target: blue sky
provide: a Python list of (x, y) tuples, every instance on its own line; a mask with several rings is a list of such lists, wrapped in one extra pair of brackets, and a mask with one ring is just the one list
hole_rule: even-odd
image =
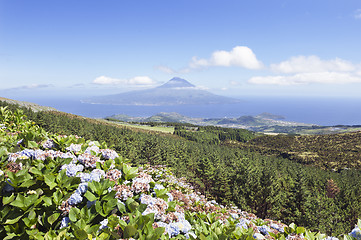
[(8, 97), (17, 96), (54, 96), (59, 95), (70, 96), (103, 95), (158, 86), (175, 76), (184, 78), (196, 85), (218, 94), (233, 96), (309, 96), (359, 97), (361, 89), (361, 1), (357, 0), (271, 0), (226, 0), (222, 1), (202, 0), (108, 0), (104, 1), (84, 0), (35, 0), (0, 0), (0, 95)]

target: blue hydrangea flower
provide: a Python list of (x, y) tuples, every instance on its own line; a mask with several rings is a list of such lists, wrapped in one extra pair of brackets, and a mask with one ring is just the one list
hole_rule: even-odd
[(184, 233), (188, 233), (191, 229), (192, 227), (190, 223), (186, 220), (184, 219), (182, 219), (178, 222), (177, 223), (180, 231)]
[(87, 191), (88, 187), (88, 183), (84, 182), (86, 183), (80, 183), (78, 187), (75, 192), (79, 194), (80, 195), (82, 195)]
[(95, 154), (95, 155), (99, 153), (100, 153), (100, 151), (99, 147), (95, 145), (92, 145), (90, 146), (86, 149), (84, 153), (92, 154), (93, 151)]
[(119, 157), (119, 156), (114, 150), (108, 149), (102, 149), (100, 150), (104, 159), (114, 159)]
[(55, 148), (56, 146), (55, 142), (51, 139), (47, 139), (46, 141), (42, 143), (42, 147), (46, 149), (48, 149)]
[[(284, 227), (281, 226), (277, 224), (272, 223), (270, 226), (272, 228), (278, 231), (283, 233), (284, 231)], [(329, 240), (331, 240), (330, 238)]]
[(70, 163), (71, 164), (66, 164), (61, 167), (61, 170), (66, 169), (66, 174), (68, 177), (72, 177), (76, 176), (77, 173), (83, 171), (84, 167), (83, 165), (78, 165)]
[(197, 238), (196, 234), (192, 232), (187, 232), (185, 235), (186, 239), (190, 239), (189, 238), (191, 235), (195, 240)]
[(261, 226), (257, 226), (258, 230), (264, 235), (268, 235), (270, 231), (270, 229), (267, 225), (263, 225)]
[(266, 238), (261, 234), (259, 233), (256, 233), (253, 235), (253, 239), (254, 238), (257, 240), (262, 240)]
[(168, 200), (169, 202), (174, 200), (174, 199), (171, 193), (166, 193), (167, 197), (168, 195)]
[(248, 229), (248, 224), (251, 222), (248, 220), (243, 218), (241, 219), (240, 219), (239, 223), (236, 224), (236, 227), (245, 228), (243, 229)]
[(23, 141), (23, 139), (20, 139), (17, 143), (18, 146), (20, 146), (20, 145)]
[(351, 232), (350, 234), (349, 232), (349, 235), (359, 240), (361, 240), (361, 232), (358, 226), (356, 226)]
[(64, 217), (61, 222), (60, 229), (65, 228), (63, 227), (68, 227), (68, 226), (70, 222), (70, 221), (69, 217)]
[(92, 180), (91, 174), (90, 173), (86, 173), (80, 172), (82, 173), (78, 174), (78, 177), (80, 177), (82, 183), (88, 182)]
[(82, 144), (73, 144), (73, 142), (68, 148), (67, 146), (66, 150), (76, 153), (80, 151), (81, 151)]
[(98, 230), (98, 231), (102, 231), (100, 230), (107, 228), (108, 220), (109, 219), (105, 219), (99, 223), (101, 224)]
[(101, 178), (104, 178), (105, 174), (105, 172), (103, 170), (99, 169), (94, 169), (91, 173), (91, 181), (94, 181), (99, 182)]
[(155, 184), (154, 189), (155, 190), (159, 190), (164, 189), (164, 186), (159, 184)]
[(68, 200), (68, 203), (71, 205), (75, 205), (79, 203), (83, 200), (83, 197), (78, 193), (76, 192), (72, 194)]
[(328, 236), (323, 240), (340, 240), (336, 237)]
[(33, 158), (35, 154), (35, 151), (31, 149), (26, 149), (22, 150), (20, 153), (19, 151), (20, 156), (28, 157), (29, 158)]
[(178, 223), (172, 223), (168, 224), (168, 225), (166, 229), (170, 237), (175, 236), (176, 236), (180, 233), (180, 229), (178, 225)]

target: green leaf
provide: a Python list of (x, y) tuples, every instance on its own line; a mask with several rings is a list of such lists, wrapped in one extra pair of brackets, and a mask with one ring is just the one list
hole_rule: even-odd
[(175, 211), (176, 203), (175, 201), (170, 201), (172, 202), (168, 202), (168, 206), (167, 210), (168, 212), (172, 212)]
[(61, 213), (56, 213), (52, 214), (52, 215), (48, 217), (48, 221), (51, 225), (59, 218), (60, 214)]
[(123, 164), (123, 170), (125, 177), (126, 180), (132, 179), (132, 178), (136, 177), (138, 172), (138, 168), (136, 167), (131, 167), (127, 164)]
[(7, 234), (7, 236), (2, 240), (6, 240), (16, 238), (14, 237), (18, 238), (17, 234), (13, 233), (11, 233)]
[(28, 181), (24, 181), (20, 186), (20, 187), (24, 187), (27, 188), (36, 184), (36, 180), (26, 180)]
[(297, 227), (296, 229), (296, 233), (299, 234), (301, 234), (305, 233), (305, 228), (301, 227)]
[(22, 214), (18, 212), (18, 213), (11, 214), (7, 220), (6, 220), (5, 224), (13, 224), (18, 222), (23, 216)]
[(35, 194), (33, 195), (29, 195), (27, 198), (26, 196), (24, 201), (25, 205), (27, 208), (31, 206), (32, 205), (34, 205), (38, 198), (39, 197)]
[(199, 237), (201, 240), (207, 240), (207, 238), (205, 237), (203, 233), (201, 233)]
[(31, 148), (38, 148), (38, 144), (34, 141), (28, 141), (28, 147)]
[(50, 174), (48, 174), (44, 176), (45, 183), (50, 187), (50, 191), (51, 190), (56, 186), (58, 185), (55, 182), (55, 176)]
[[(127, 203), (127, 205), (130, 211), (132, 212), (136, 210), (139, 205), (139, 203), (130, 198), (128, 198)], [(128, 201), (129, 200), (131, 201)]]
[(46, 206), (51, 206), (52, 205), (52, 201), (51, 197), (47, 197), (45, 196), (41, 199), (44, 201), (45, 205)]
[(149, 205), (144, 204), (140, 204), (137, 209), (140, 213), (143, 213), (145, 211), (148, 206)]
[(37, 168), (34, 167), (30, 168), (29, 172), (30, 172), (36, 175), (42, 176), (44, 174)]
[(127, 225), (124, 230), (124, 235), (123, 237), (125, 238), (129, 238), (133, 236), (137, 233), (137, 229), (133, 226), (131, 225)]
[(32, 220), (36, 218), (36, 214), (34, 210), (30, 210), (28, 216), (29, 219)]
[(95, 206), (96, 212), (104, 217), (107, 215), (105, 213), (104, 215), (103, 209), (101, 205), (100, 201), (96, 201)]
[(108, 215), (117, 205), (117, 199), (112, 199), (112, 200), (104, 202), (103, 207), (104, 213)]
[(78, 230), (74, 231), (74, 235), (78, 238), (76, 239), (88, 239), (88, 235), (85, 230), (81, 229), (76, 229)]
[(13, 202), (10, 203), (10, 205), (20, 208), (24, 210), (25, 207), (26, 209), (25, 202), (25, 197), (23, 195), (19, 194), (18, 194), (16, 198)]
[(121, 213), (125, 213), (126, 212), (126, 208), (124, 203), (119, 201), (117, 201), (117, 205), (118, 209)]
[(72, 207), (69, 212), (69, 219), (73, 222), (77, 221), (78, 217), (78, 215), (80, 212), (80, 210), (78, 208), (74, 207)]
[(89, 191), (87, 191), (84, 195), (89, 201), (94, 201), (99, 199), (93, 194)]
[(53, 193), (53, 200), (56, 205), (60, 205), (61, 203), (61, 202), (63, 195), (58, 189), (57, 191)]
[(3, 197), (3, 205), (9, 204), (11, 202), (15, 199), (15, 196), (13, 192), (10, 197)]

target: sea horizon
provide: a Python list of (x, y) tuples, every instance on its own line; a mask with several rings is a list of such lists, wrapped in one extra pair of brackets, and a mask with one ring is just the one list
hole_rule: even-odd
[(209, 105), (181, 105), (159, 106), (145, 106), (94, 104), (86, 103), (82, 103), (81, 99), (73, 97), (62, 98), (12, 97), (7, 97), (15, 100), (32, 102), (45, 106), (53, 107), (60, 111), (91, 118), (102, 118), (118, 114), (123, 114), (135, 117), (148, 117), (161, 112), (175, 112), (188, 117), (209, 118), (230, 118), (250, 115), (254, 116), (265, 112), (285, 117), (285, 121), (315, 124), (324, 126), (341, 125), (361, 125), (361, 113), (360, 109), (361, 103), (361, 98), (319, 97), (243, 97), (241, 103), (231, 104)]

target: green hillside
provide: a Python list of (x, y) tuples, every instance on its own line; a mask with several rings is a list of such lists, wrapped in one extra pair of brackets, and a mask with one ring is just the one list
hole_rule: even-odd
[[(237, 146), (228, 146), (224, 144), (234, 142), (249, 144), (254, 141), (260, 141), (250, 132), (244, 132), (240, 135), (217, 128), (180, 129), (178, 135), (162, 134), (154, 134), (154, 132), (135, 131), (131, 129), (95, 120), (58, 112), (34, 112), (24, 109), (29, 119), (37, 124), (48, 132), (64, 135), (77, 135), (85, 139), (102, 142), (116, 151), (119, 155), (129, 159), (134, 165), (145, 164), (166, 166), (171, 168), (177, 177), (183, 177), (194, 186), (197, 191), (223, 205), (233, 204), (243, 211), (254, 214), (262, 219), (270, 219), (279, 220), (286, 224), (296, 223), (313, 231), (320, 231), (335, 236), (350, 232), (361, 215), (361, 205), (359, 200), (361, 196), (360, 170), (349, 170), (329, 171), (306, 165), (284, 158), (259, 154), (250, 148), (241, 149)], [(187, 133), (195, 134), (197, 137), (188, 137)], [(214, 139), (219, 141), (203, 141), (207, 139)], [(257, 220), (259, 225), (263, 225), (261, 220)], [(271, 220), (265, 225), (270, 226)], [(244, 239), (240, 238), (232, 237), (231, 239)], [(17, 108), (9, 105), (11, 109)], [(182, 136), (185, 130), (186, 135)]]
[(296, 136), (287, 136), (283, 135), (271, 136), (264, 136), (258, 137), (246, 143), (229, 143), (230, 145), (237, 146), (243, 149), (248, 149), (265, 154), (269, 154), (284, 157), (297, 162), (307, 165), (311, 165), (326, 169), (338, 171), (344, 169), (361, 169), (361, 131), (357, 132), (338, 134), (318, 135)]

